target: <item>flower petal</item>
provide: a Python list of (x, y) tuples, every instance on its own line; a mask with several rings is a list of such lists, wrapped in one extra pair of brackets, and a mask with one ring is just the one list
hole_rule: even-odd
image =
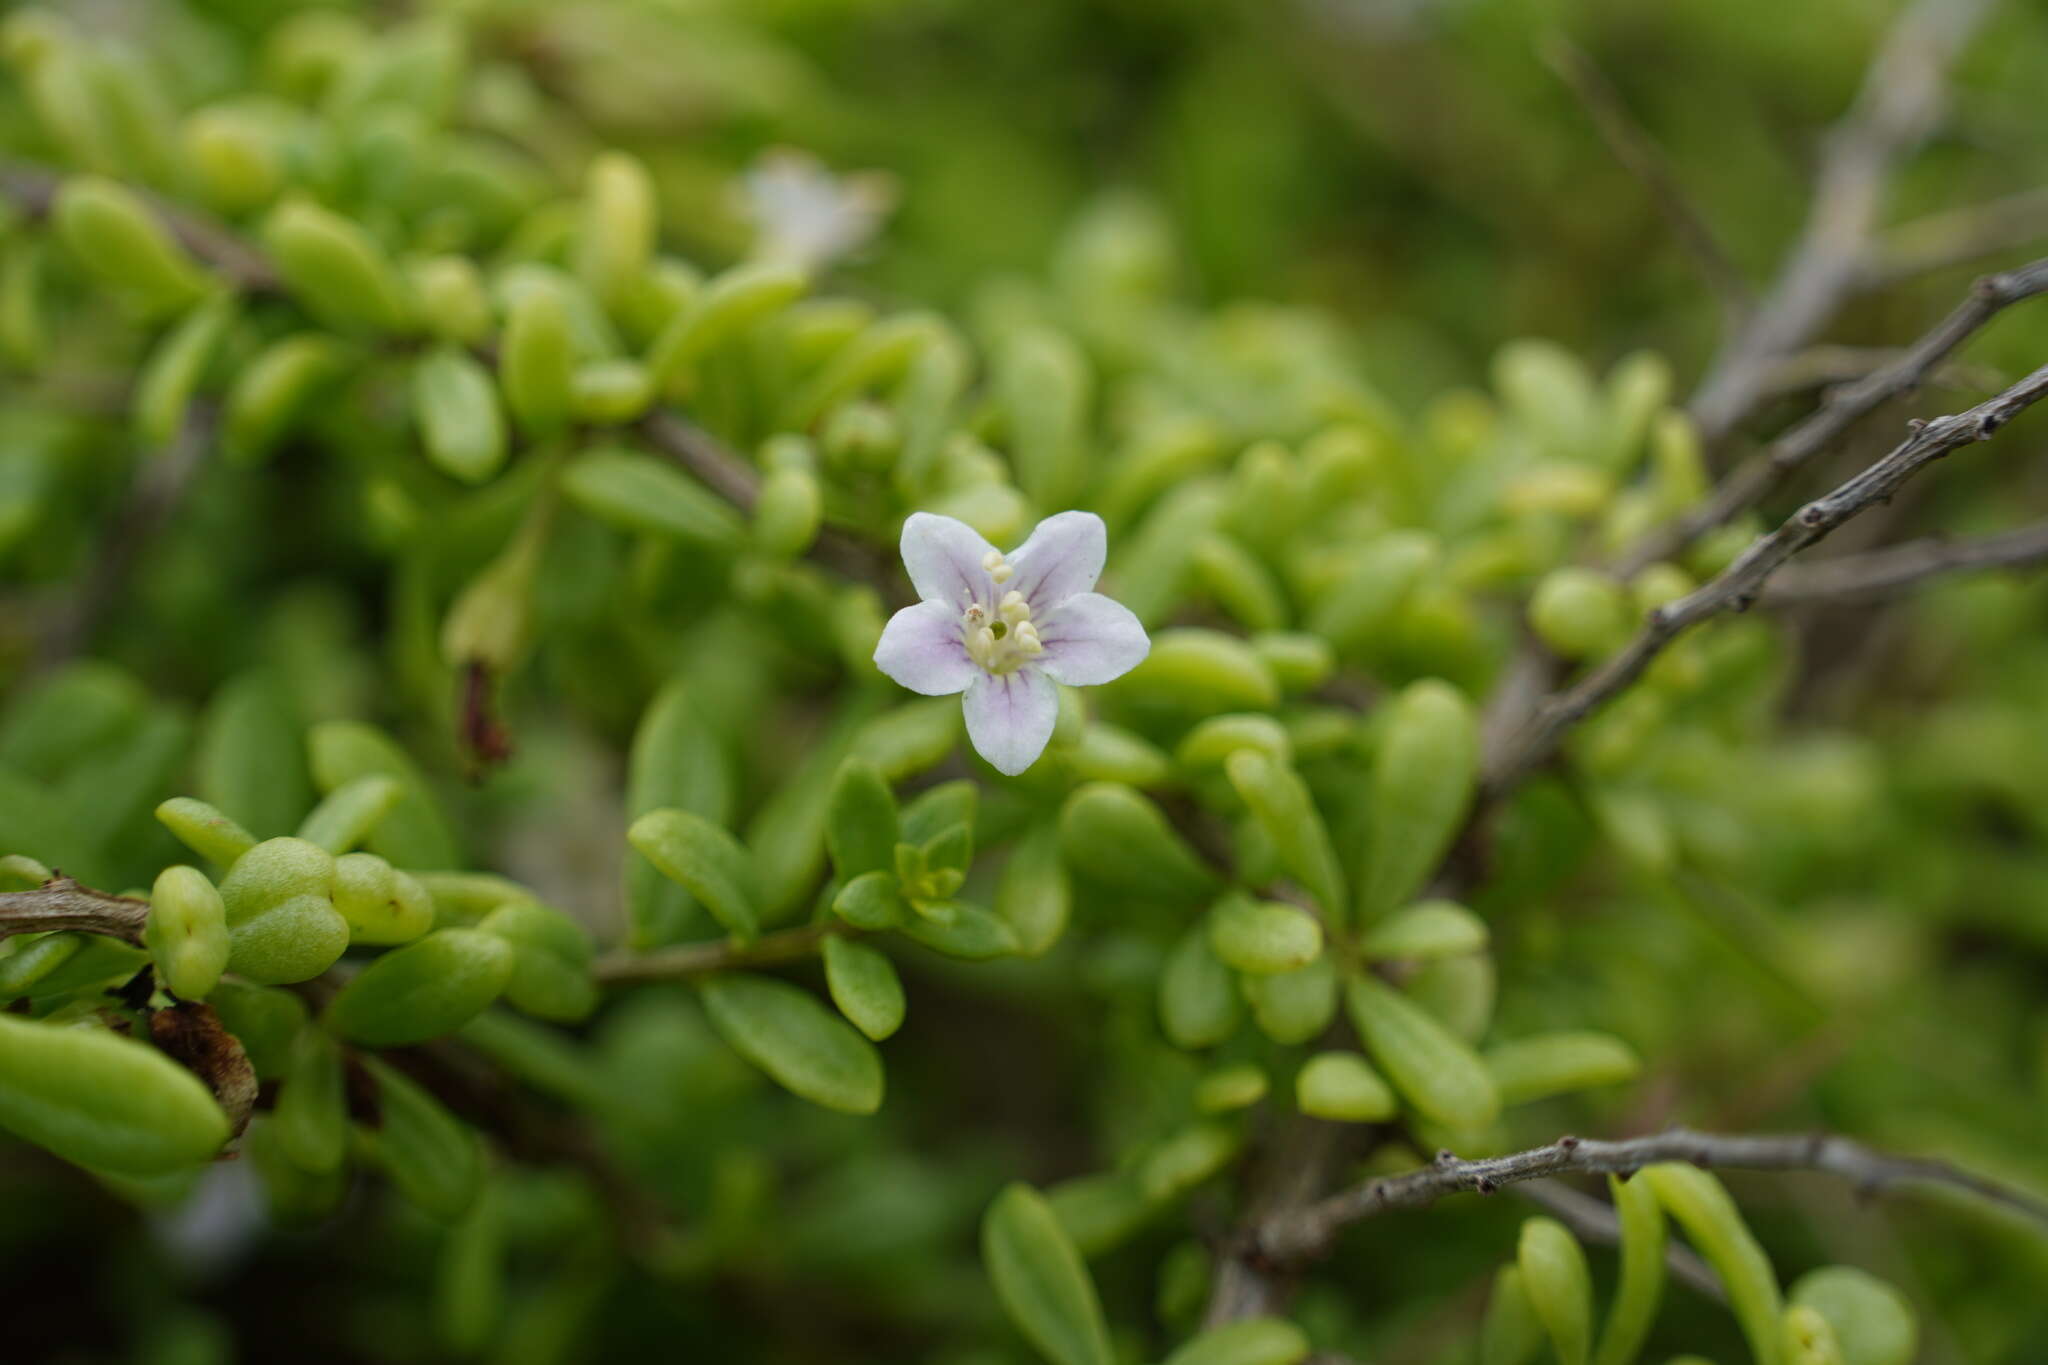
[(1036, 616), (1072, 596), (1091, 591), (1101, 575), (1106, 557), (1106, 527), (1100, 516), (1084, 511), (1066, 511), (1042, 520), (1024, 543), (1008, 557), (1016, 574), (1002, 589), (1021, 591)]
[(1053, 680), (1074, 686), (1103, 684), (1128, 672), (1148, 656), (1150, 641), (1141, 623), (1127, 607), (1101, 594), (1086, 592), (1070, 597), (1041, 618), (1034, 618), (1045, 649), (1035, 662)]
[(884, 628), (873, 658), (882, 672), (906, 688), (925, 695), (947, 695), (964, 691), (983, 671), (970, 659), (964, 644), (958, 615), (952, 607), (938, 602), (922, 602), (897, 611)]
[(1051, 737), (1058, 714), (1058, 696), (1055, 684), (1032, 667), (1001, 675), (980, 673), (967, 690), (963, 703), (968, 734), (977, 752), (1001, 773), (1014, 776), (1026, 770), (1040, 755)]
[(964, 522), (941, 515), (919, 512), (906, 519), (901, 534), (901, 553), (908, 573), (919, 596), (929, 602), (944, 602), (956, 616), (972, 601), (992, 602), (997, 595), (983, 561), (995, 548)]

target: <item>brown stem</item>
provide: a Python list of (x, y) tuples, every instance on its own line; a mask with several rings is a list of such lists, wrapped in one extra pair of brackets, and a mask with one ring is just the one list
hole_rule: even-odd
[(1763, 593), (1762, 604), (1771, 607), (1823, 605), (1874, 600), (1899, 594), (1934, 578), (1958, 572), (2031, 566), (2048, 563), (2048, 523), (2037, 523), (2005, 533), (1960, 541), (1931, 537), (1879, 550), (1793, 567), (1774, 578)]
[(777, 931), (745, 944), (729, 941), (684, 945), (647, 952), (623, 952), (607, 954), (594, 963), (594, 978), (602, 985), (620, 985), (647, 982), (685, 980), (724, 970), (779, 965), (801, 960), (820, 950), (827, 937), (857, 934), (849, 925), (829, 923)]
[(91, 932), (141, 946), (149, 909), (147, 900), (109, 894), (86, 886), (60, 874), (36, 889), (0, 894), (0, 939), (18, 934), (70, 930)]

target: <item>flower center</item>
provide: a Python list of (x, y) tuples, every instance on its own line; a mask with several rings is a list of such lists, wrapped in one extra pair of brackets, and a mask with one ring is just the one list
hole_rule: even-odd
[[(971, 659), (983, 669), (995, 675), (1011, 674), (1044, 650), (1028, 604), (1020, 592), (1013, 590), (1006, 593), (992, 607), (979, 601), (970, 603), (962, 617), (963, 638)], [(1015, 571), (997, 555), (991, 554), (985, 566), (998, 586), (1009, 579)]]

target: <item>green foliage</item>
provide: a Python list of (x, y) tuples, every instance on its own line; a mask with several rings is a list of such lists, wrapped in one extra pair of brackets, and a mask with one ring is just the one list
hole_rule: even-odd
[[(167, 1359), (224, 1323), (252, 1358), (271, 1318), (308, 1322), (351, 1359), (639, 1359), (651, 1340), (709, 1359), (1286, 1365), (1314, 1356), (1619, 1365), (1690, 1349), (1772, 1365), (1908, 1365), (1922, 1332), (1961, 1359), (2018, 1360), (2044, 1336), (2040, 1245), (1963, 1209), (1910, 1205), (1845, 1237), (1833, 1205), (1757, 1201), (1685, 1166), (1609, 1183), (1620, 1249), (1465, 1199), (1349, 1232), (1301, 1265), (1268, 1266), (1246, 1230), (1287, 1176), (1308, 1193), (1654, 1117), (1838, 1129), (2040, 1183), (2042, 860), (2041, 590), (2008, 578), (1953, 586), (1874, 625), (1729, 619), (1679, 639), (1534, 776), (1486, 771), (1503, 697), (1583, 676), (1755, 535), (1747, 522), (1627, 573), (1628, 549), (1708, 496), (1711, 474), (1793, 414), (1766, 407), (1734, 442), (1704, 441), (1676, 395), (1708, 347), (1689, 280), (1646, 244), (1650, 211), (1529, 52), (1555, 26), (1595, 49), (1749, 268), (1791, 227), (1785, 159), (1845, 103), (1873, 13), (1684, 2), (1620, 20), (1596, 6), (894, 5), (848, 0), (732, 4), (115, 4), (105, 30), (62, 7), (17, 9), (0, 43), (0, 897), (0, 1067), (10, 1255), (77, 1265), (60, 1318), (106, 1324), (61, 1357)], [(957, 517), (1005, 551), (1069, 507), (1109, 526), (1101, 587), (1149, 628), (1145, 662), (1105, 687), (1065, 688), (1045, 755), (1012, 778), (976, 758), (956, 699), (904, 694), (872, 662), (889, 612), (911, 599), (895, 541), (913, 511)], [(2048, 58), (2043, 38), (2011, 19), (1961, 87), (1961, 130), (1892, 187), (1902, 208), (1966, 203), (2032, 163), (2023, 73)], [(242, 1256), (182, 1277), (172, 1232), (104, 1217), (111, 1196), (182, 1228), (235, 1179), (261, 1186)], [(1248, 1267), (1301, 1280), (1300, 1298), (1204, 1328), (1211, 1291)], [(2011, 486), (1960, 472), (1931, 503), (1963, 527), (2007, 515)], [(1667, 1216), (1725, 1286), (1726, 1309), (1667, 1281)], [(880, 181), (758, 155), (779, 141), (900, 175), (900, 206)], [(2043, 324), (2015, 309), (1985, 364), (2032, 368)], [(1955, 290), (1868, 310), (1891, 347)], [(64, 876), (102, 893), (99, 916), (48, 915)], [(60, 1357), (34, 1322), (19, 1351)]]

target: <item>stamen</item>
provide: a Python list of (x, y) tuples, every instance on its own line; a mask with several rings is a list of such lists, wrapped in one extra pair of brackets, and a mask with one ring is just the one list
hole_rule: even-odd
[(982, 566), (996, 584), (1000, 585), (1008, 581), (1014, 574), (1014, 570), (1000, 553), (992, 550), (982, 558)]

